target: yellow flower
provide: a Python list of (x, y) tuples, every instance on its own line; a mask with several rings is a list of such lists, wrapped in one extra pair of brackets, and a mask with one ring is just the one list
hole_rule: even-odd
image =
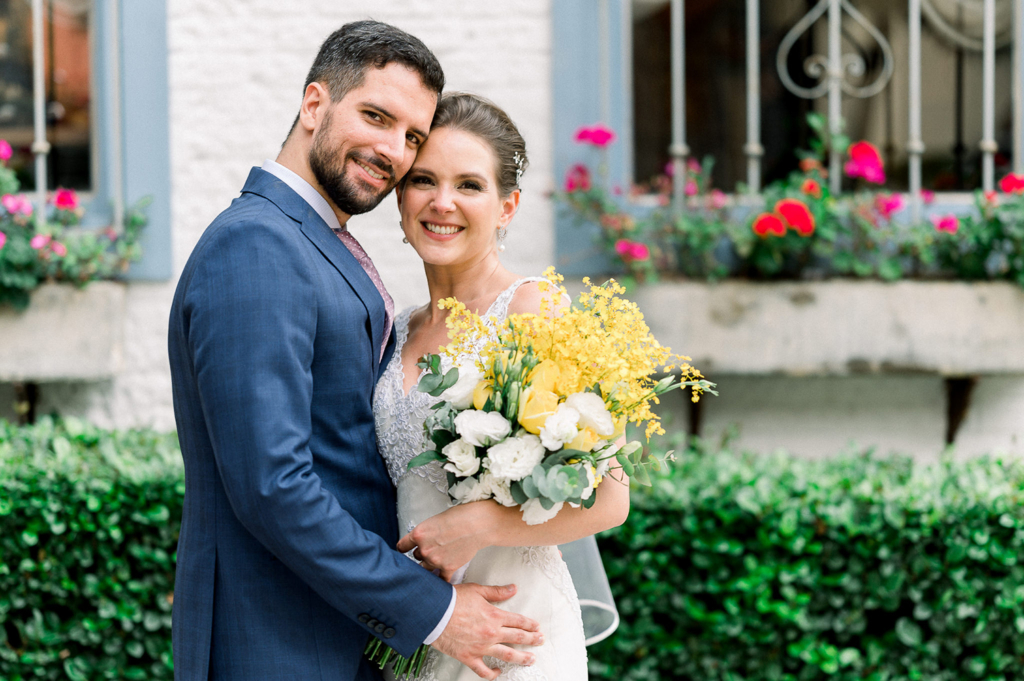
[(473, 396), (473, 405), (475, 409), (482, 410), (486, 402), (493, 393), (493, 389), (489, 381), (485, 380), (481, 380), (474, 389)]
[(527, 431), (536, 435), (539, 434), (548, 417), (554, 413), (558, 406), (558, 396), (552, 392), (529, 387), (523, 393), (520, 399), (518, 418), (519, 423)]
[(614, 420), (615, 426), (615, 430), (612, 435), (608, 439), (609, 442), (614, 442), (624, 435), (628, 419), (626, 416), (622, 416)]
[(558, 364), (553, 360), (549, 359), (545, 359), (534, 368), (529, 375), (528, 380), (529, 385), (535, 389), (550, 392), (556, 392), (556, 384), (560, 376), (560, 370)]
[(588, 427), (582, 429), (574, 440), (567, 444), (565, 448), (574, 449), (586, 452), (590, 452), (601, 439), (593, 430)]

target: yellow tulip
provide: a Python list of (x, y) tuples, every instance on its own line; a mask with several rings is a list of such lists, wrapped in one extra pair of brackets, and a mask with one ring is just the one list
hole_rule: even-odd
[(560, 375), (560, 369), (557, 363), (553, 360), (549, 359), (545, 359), (536, 366), (530, 373), (528, 379), (529, 385), (535, 389), (550, 392), (555, 392), (555, 387)]
[(539, 434), (548, 417), (554, 413), (558, 406), (558, 396), (552, 392), (528, 387), (520, 397), (518, 420), (524, 429), (533, 434)]
[(576, 438), (566, 445), (566, 449), (573, 449), (586, 452), (590, 452), (601, 439), (591, 428), (587, 427), (580, 430)]
[(494, 392), (490, 382), (486, 380), (481, 380), (474, 389), (473, 396), (473, 405), (475, 409), (482, 410), (486, 402)]

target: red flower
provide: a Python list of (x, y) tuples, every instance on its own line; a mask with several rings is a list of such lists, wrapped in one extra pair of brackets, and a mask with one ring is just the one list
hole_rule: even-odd
[(591, 187), (591, 178), (589, 169), (584, 164), (574, 164), (568, 171), (566, 175), (564, 188), (567, 193), (578, 191), (589, 191)]
[(1015, 173), (1009, 173), (1000, 180), (1000, 190), (1005, 193), (1020, 193), (1024, 192), (1024, 175)]
[(648, 259), (650, 255), (649, 249), (645, 244), (625, 239), (619, 239), (615, 245), (615, 250), (625, 262), (638, 261), (643, 261)]
[(902, 197), (898, 194), (894, 193), (889, 195), (881, 194), (876, 195), (874, 203), (876, 209), (886, 220), (891, 219), (892, 214), (901, 210), (903, 206), (903, 202)]
[(784, 236), (786, 232), (786, 226), (778, 215), (769, 213), (763, 213), (754, 220), (752, 227), (753, 232), (762, 238), (768, 236), (769, 234), (777, 236)]
[(602, 148), (607, 146), (615, 140), (616, 136), (613, 130), (601, 124), (595, 124), (594, 126), (588, 127), (582, 127), (577, 130), (574, 138), (577, 143), (588, 143), (594, 146)]
[(884, 184), (885, 178), (882, 159), (877, 148), (869, 142), (861, 141), (850, 145), (848, 152), (850, 159), (844, 167), (846, 174), (853, 179), (859, 177), (876, 184)]
[(994, 191), (989, 191), (984, 192), (984, 196), (986, 203), (992, 206), (998, 205), (998, 194)]
[(78, 206), (77, 196), (73, 190), (65, 189), (57, 189), (54, 196), (53, 202), (56, 208), (60, 210), (75, 210)]
[(816, 170), (823, 173), (824, 169), (820, 161), (814, 158), (805, 158), (800, 160), (799, 166), (802, 172), (809, 173)]
[(775, 212), (782, 216), (788, 226), (793, 229), (800, 235), (806, 237), (812, 235), (815, 229), (815, 220), (813, 215), (806, 204), (796, 199), (787, 199), (779, 200), (775, 206)]
[(822, 195), (822, 190), (820, 184), (814, 179), (809, 178), (804, 180), (801, 186), (801, 192), (817, 199), (820, 199)]
[(958, 231), (959, 225), (959, 219), (954, 214), (949, 214), (942, 216), (932, 216), (931, 220), (934, 225), (936, 230), (941, 232), (944, 231), (954, 235)]

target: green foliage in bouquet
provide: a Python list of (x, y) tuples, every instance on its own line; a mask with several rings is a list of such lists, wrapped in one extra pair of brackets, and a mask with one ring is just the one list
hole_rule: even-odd
[(7, 681), (113, 679), (169, 679), (173, 678), (170, 641), (175, 554), (184, 490), (182, 461), (175, 436), (147, 431), (110, 432), (70, 419), (60, 422), (45, 417), (36, 425), (19, 427), (0, 421), (0, 678)]
[[(35, 208), (29, 198), (17, 193), (20, 188), (14, 171), (0, 163), (0, 305), (10, 305), (21, 310), (29, 304), (29, 293), (46, 281), (61, 281), (83, 286), (90, 281), (115, 278), (127, 270), (129, 264), (141, 259), (140, 233), (146, 223), (145, 210), (149, 200), (142, 200), (126, 212), (123, 229), (83, 229), (77, 225), (84, 212), (74, 191), (59, 188), (52, 196), (48, 213), (42, 227), (38, 226), (34, 214)], [(0, 139), (0, 151), (7, 143)]]
[(752, 455), (706, 449), (698, 445), (679, 454), (670, 472), (655, 479), (652, 488), (635, 489), (628, 521), (599, 539), (623, 623), (615, 635), (591, 650), (591, 678), (634, 680), (799, 681), (1020, 679), (1024, 673), (1024, 461), (987, 458), (927, 464), (851, 452), (828, 461), (805, 461), (782, 454)]

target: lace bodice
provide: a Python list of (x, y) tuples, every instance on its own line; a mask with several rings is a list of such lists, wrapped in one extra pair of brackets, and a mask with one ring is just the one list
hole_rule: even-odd
[[(375, 388), (374, 409), (379, 450), (385, 461), (395, 487), (408, 472), (407, 463), (429, 447), (423, 426), (431, 408), (438, 400), (413, 388), (407, 396), (404, 392), (405, 375), (402, 360), (402, 351), (409, 334), (409, 320), (414, 308), (407, 308), (395, 318), (396, 346), (391, 359)], [(489, 329), (495, 331), (495, 325), (506, 318), (509, 306), (518, 288), (525, 283), (544, 281), (539, 277), (528, 277), (517, 280), (497, 297), (482, 317)], [(411, 472), (430, 480), (440, 492), (447, 494), (447, 477), (439, 462), (413, 468)], [(447, 370), (453, 364), (449, 358), (442, 354), (442, 366)], [(479, 347), (483, 347), (486, 339), (480, 339)]]

